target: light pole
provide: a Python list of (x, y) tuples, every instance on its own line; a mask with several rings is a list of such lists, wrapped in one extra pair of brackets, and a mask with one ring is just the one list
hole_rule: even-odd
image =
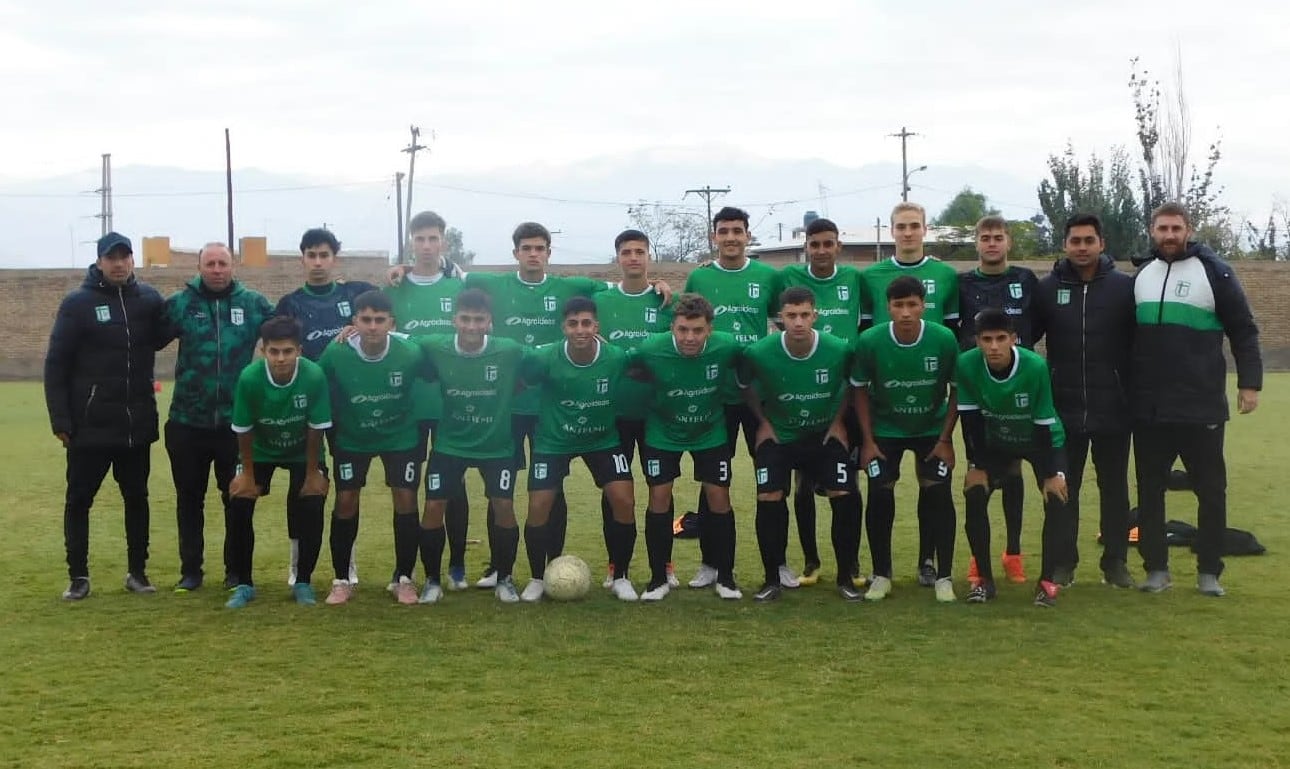
[(928, 166), (927, 165), (923, 165), (910, 170), (904, 173), (902, 188), (902, 201), (908, 201), (908, 193), (910, 189), (909, 180), (914, 173), (927, 170)]

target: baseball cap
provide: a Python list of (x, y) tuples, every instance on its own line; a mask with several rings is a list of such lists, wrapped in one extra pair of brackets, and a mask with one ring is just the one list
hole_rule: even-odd
[(109, 232), (97, 241), (97, 253), (99, 257), (105, 256), (115, 248), (120, 247), (124, 247), (128, 253), (133, 253), (132, 244), (129, 238), (116, 232)]

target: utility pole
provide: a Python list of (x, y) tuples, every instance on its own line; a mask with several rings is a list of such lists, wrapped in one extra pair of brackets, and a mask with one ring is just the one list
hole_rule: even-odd
[[(416, 153), (429, 147), (418, 143), (420, 132), (418, 126), (410, 126), (411, 139), (409, 145), (401, 150), (401, 151), (409, 154), (409, 169), (407, 177), (406, 215), (405, 220), (410, 221), (412, 217), (413, 185)], [(400, 237), (401, 245), (405, 239), (405, 237), (401, 232)], [(402, 244), (400, 250), (401, 254), (403, 250)]]
[(882, 246), (881, 231), (883, 226), (881, 217), (876, 217), (875, 228), (876, 239), (875, 246), (875, 252), (874, 263), (879, 262), (882, 258), (881, 254)]
[(100, 194), (100, 212), (97, 216), (101, 221), (101, 235), (105, 235), (114, 229), (113, 222), (111, 176), (111, 153), (103, 153), (101, 157), (101, 186), (94, 191)]
[(918, 134), (907, 130), (903, 125), (899, 133), (889, 134), (892, 137), (897, 137), (901, 139), (902, 164), (902, 200), (907, 202), (909, 193), (908, 178), (909, 175), (907, 161), (907, 140), (909, 137), (918, 136)]
[(231, 254), (236, 254), (233, 206), (233, 193), (231, 163), (231, 145), (229, 128), (225, 128), (226, 168), (227, 223), (228, 239), (227, 246)]
[(705, 185), (703, 188), (689, 189), (685, 191), (683, 199), (691, 194), (695, 194), (705, 199), (707, 211), (706, 223), (709, 239), (710, 248), (713, 234), (712, 209), (712, 197), (715, 195), (722, 195), (730, 193), (730, 187), (720, 188), (713, 188), (709, 185)]
[(396, 205), (397, 233), (397, 247), (398, 263), (403, 265), (405, 257), (405, 246), (406, 236), (404, 232), (404, 215), (402, 199), (402, 193), (403, 189), (402, 184), (404, 176), (403, 172), (396, 172), (395, 177)]

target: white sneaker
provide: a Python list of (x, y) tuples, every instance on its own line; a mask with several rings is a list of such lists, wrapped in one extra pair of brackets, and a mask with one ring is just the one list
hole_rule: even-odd
[(671, 588), (669, 583), (666, 582), (653, 589), (642, 592), (639, 597), (640, 601), (645, 602), (657, 602), (663, 600), (670, 592)]
[(717, 583), (716, 588), (716, 593), (718, 597), (724, 600), (740, 600), (744, 594), (737, 587), (730, 587)]
[(517, 592), (512, 578), (508, 577), (499, 581), (494, 573), (493, 577), (496, 582), (495, 595), (500, 602), (507, 603), (516, 603), (520, 601), (520, 597)]
[(954, 592), (951, 577), (947, 577), (937, 579), (934, 586), (936, 601), (944, 603), (956, 602), (957, 598)]
[(290, 544), (290, 558), (289, 571), (287, 581), (288, 586), (295, 586), (297, 579), (299, 555), (299, 540), (294, 538), (289, 540)]
[(490, 569), (475, 583), (475, 587), (481, 589), (489, 589), (496, 588), (499, 584), (496, 570)]
[(890, 578), (875, 575), (872, 580), (868, 589), (865, 594), (865, 601), (879, 601), (885, 599), (891, 591), (892, 585)]
[(614, 580), (614, 567), (612, 563), (608, 563), (606, 575), (602, 583), (602, 588), (609, 589), (613, 586)]
[(531, 603), (541, 601), (545, 592), (544, 580), (540, 579), (531, 579), (524, 589), (520, 597), (522, 601)]
[(676, 576), (674, 566), (672, 562), (667, 562), (666, 569), (667, 582), (670, 588), (679, 588), (681, 585), (679, 578)]
[(688, 584), (690, 588), (699, 589), (709, 587), (715, 584), (717, 580), (717, 572), (715, 568), (706, 564), (701, 564), (694, 578)]
[(431, 581), (426, 581), (418, 599), (418, 603), (423, 604), (436, 604), (442, 599), (443, 593), (442, 587), (439, 583)]
[(630, 581), (626, 578), (613, 579), (611, 589), (615, 597), (622, 601), (633, 602), (637, 601), (639, 597)]
[(357, 587), (359, 583), (358, 574), (356, 564), (356, 544), (351, 551), (351, 557), (349, 567), (349, 572), (348, 581), (352, 587)]
[(450, 591), (459, 591), (468, 589), (469, 585), (465, 577), (464, 567), (455, 567), (449, 569), (448, 581), (447, 586)]
[(798, 576), (794, 573), (792, 569), (785, 564), (781, 564), (778, 568), (778, 574), (781, 586), (785, 589), (798, 589), (801, 585)]

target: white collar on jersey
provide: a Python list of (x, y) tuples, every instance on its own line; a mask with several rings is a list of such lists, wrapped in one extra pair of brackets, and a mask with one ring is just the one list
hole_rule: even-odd
[(573, 360), (569, 353), (569, 341), (565, 340), (562, 349), (564, 356), (569, 363), (574, 366), (580, 368), (587, 368), (593, 365), (599, 360), (601, 353), (601, 343), (599, 339), (595, 339), (596, 351), (592, 360), (588, 363), (584, 364), (580, 364)]
[(541, 281), (533, 282), (527, 281), (522, 278), (521, 273), (517, 270), (515, 274), (520, 283), (527, 286), (540, 286), (545, 284), (550, 276), (551, 275), (545, 273)]
[(490, 336), (486, 333), (483, 338), (483, 344), (479, 350), (472, 352), (463, 351), (459, 343), (459, 335), (454, 332), (453, 339), (455, 352), (460, 355), (466, 357), (473, 357), (481, 354), (487, 349)]
[(833, 271), (828, 277), (820, 277), (815, 275), (812, 271), (809, 262), (805, 266), (805, 271), (808, 276), (816, 281), (825, 282), (832, 281), (837, 277), (839, 272), (836, 260), (833, 266)]
[(384, 348), (377, 356), (369, 356), (362, 350), (361, 341), (361, 335), (356, 334), (345, 341), (357, 352), (361, 359), (367, 362), (378, 362), (383, 361), (390, 349), (391, 343), (390, 337), (387, 335)]
[(273, 379), (267, 359), (264, 362), (264, 369), (266, 377), (270, 385), (276, 388), (283, 389), (287, 388), (293, 385), (298, 375), (300, 365), (298, 357), (291, 377), (288, 382), (281, 384), (276, 383)]
[(916, 346), (920, 343), (923, 337), (926, 325), (925, 321), (920, 320), (919, 331), (915, 340), (908, 344), (901, 343), (895, 333), (895, 329), (894, 322), (889, 322), (889, 333), (893, 342), (899, 347), (907, 348)]
[[(690, 357), (680, 352), (679, 347), (677, 344), (675, 336), (670, 337), (674, 347), (674, 351), (679, 355), (683, 357)], [(704, 346), (694, 357), (701, 355), (706, 351), (708, 340), (705, 340)]]
[(995, 382), (1007, 382), (1015, 375), (1019, 367), (1020, 356), (1017, 348), (1014, 344), (1012, 348), (1013, 361), (1007, 375), (1001, 378), (995, 375), (994, 371), (990, 368), (988, 362), (986, 362), (986, 372)]
[(625, 296), (634, 297), (644, 296), (655, 291), (654, 285), (647, 284), (644, 290), (634, 293), (628, 291), (624, 288), (622, 280), (615, 283), (611, 283), (619, 292)]
[(787, 335), (782, 332), (780, 336), (782, 348), (790, 359), (802, 361), (809, 360), (815, 353), (818, 348), (819, 340), (819, 334), (818, 330), (812, 329), (813, 336), (810, 351), (804, 356), (800, 357), (796, 356), (788, 349), (787, 342)]
[(890, 262), (895, 266), (902, 269), (911, 269), (920, 266), (928, 261), (930, 257), (924, 254), (917, 262), (907, 263), (900, 262), (895, 255), (889, 257)]
[(710, 264), (717, 269), (726, 272), (732, 273), (741, 272), (751, 264), (752, 259), (745, 254), (744, 257), (744, 262), (740, 267), (733, 269), (727, 268), (721, 265), (719, 258), (713, 260)]

